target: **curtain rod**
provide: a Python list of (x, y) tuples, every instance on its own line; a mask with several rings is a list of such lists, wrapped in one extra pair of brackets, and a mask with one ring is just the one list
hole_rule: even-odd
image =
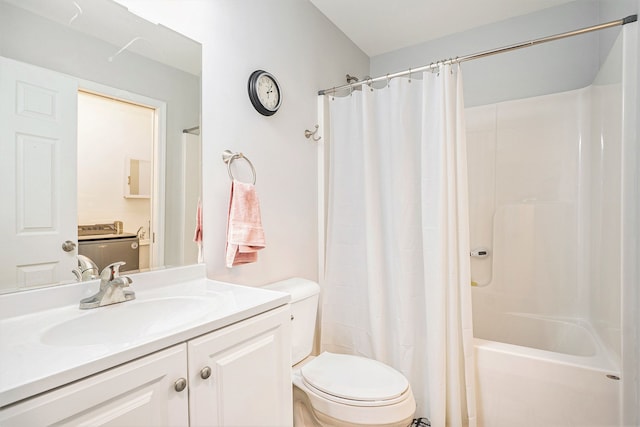
[(318, 91), (318, 95), (322, 95), (334, 93), (341, 90), (352, 89), (367, 84), (369, 85), (376, 82), (389, 80), (398, 77), (435, 69), (443, 65), (458, 63), (481, 58), (511, 51), (565, 38), (583, 34), (604, 29), (623, 25), (637, 21), (637, 15), (630, 15), (624, 18), (609, 22), (568, 32), (545, 37), (495, 49), (446, 60), (442, 60), (432, 64), (385, 75), (380, 77), (364, 79), (360, 81)]

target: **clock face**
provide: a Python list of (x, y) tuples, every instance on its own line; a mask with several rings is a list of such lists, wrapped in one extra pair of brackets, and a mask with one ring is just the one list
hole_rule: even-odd
[(279, 86), (274, 76), (269, 73), (262, 70), (257, 70), (252, 73), (248, 82), (248, 91), (249, 97), (255, 109), (261, 114), (267, 116), (273, 115), (280, 107), (282, 99)]
[(274, 80), (270, 76), (262, 74), (258, 79), (257, 84), (257, 94), (258, 98), (263, 106), (268, 109), (274, 111), (279, 102), (280, 96), (278, 87)]

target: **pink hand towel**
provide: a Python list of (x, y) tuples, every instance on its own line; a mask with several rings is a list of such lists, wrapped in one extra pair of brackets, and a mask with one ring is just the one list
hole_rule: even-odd
[(257, 261), (257, 251), (265, 247), (265, 241), (264, 232), (261, 221), (259, 202), (254, 185), (233, 180), (231, 187), (227, 233), (226, 260), (226, 266), (230, 267)]

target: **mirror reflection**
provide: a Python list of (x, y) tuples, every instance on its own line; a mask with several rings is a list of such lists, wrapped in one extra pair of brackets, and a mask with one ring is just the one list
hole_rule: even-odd
[(125, 162), (127, 170), (125, 173), (125, 177), (127, 182), (125, 189), (125, 197), (130, 198), (149, 198), (151, 193), (151, 162), (147, 160), (135, 159), (127, 159)]
[(0, 251), (0, 292), (8, 292), (84, 279), (79, 269), (86, 256), (100, 268), (111, 262), (126, 260), (130, 271), (197, 262), (197, 246), (192, 242), (197, 204), (200, 196), (200, 141), (199, 136), (201, 45), (166, 28), (147, 22), (111, 0), (0, 0), (0, 112), (3, 125), (0, 131), (0, 178), (3, 182), (0, 197), (10, 203), (3, 208), (0, 223), (4, 242)]

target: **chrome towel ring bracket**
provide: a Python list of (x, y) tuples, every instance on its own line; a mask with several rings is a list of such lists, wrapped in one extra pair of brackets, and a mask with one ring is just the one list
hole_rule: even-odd
[(236, 180), (231, 170), (231, 165), (234, 160), (238, 159), (242, 159), (246, 161), (249, 165), (252, 173), (253, 179), (252, 184), (256, 184), (256, 172), (254, 167), (250, 160), (241, 152), (235, 153), (229, 150), (223, 150), (222, 157), (223, 161), (227, 164), (227, 168), (228, 174), (231, 180)]

